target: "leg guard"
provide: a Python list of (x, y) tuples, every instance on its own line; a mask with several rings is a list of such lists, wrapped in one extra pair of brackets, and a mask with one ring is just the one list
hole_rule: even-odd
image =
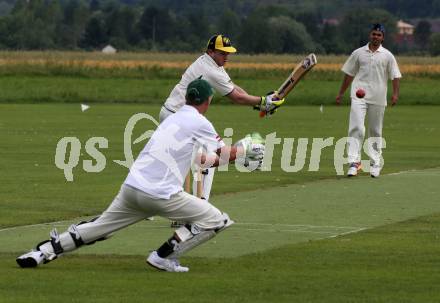
[(43, 241), (37, 245), (36, 249), (42, 252), (45, 256), (45, 263), (55, 259), (63, 254), (63, 253), (72, 251), (80, 247), (85, 244), (88, 245), (94, 244), (97, 241), (105, 240), (109, 237), (108, 235), (104, 237), (98, 239), (91, 242), (86, 243), (82, 238), (78, 230), (77, 226), (87, 223), (95, 221), (97, 217), (89, 221), (82, 221), (76, 225), (74, 224), (69, 227), (65, 233), (59, 234), (55, 228), (50, 233), (50, 240)]
[(80, 235), (77, 229), (77, 227), (76, 225), (72, 225), (68, 228), (67, 232), (68, 231), (74, 243), (77, 248), (85, 244)]
[(40, 251), (44, 254), (45, 258), (44, 264), (45, 263), (47, 263), (55, 259), (63, 253), (64, 251), (63, 247), (61, 246), (61, 242), (60, 238), (56, 229), (53, 229), (50, 233), (50, 240), (47, 240), (40, 243), (36, 246), (36, 249)]
[(166, 258), (171, 259), (178, 259), (182, 255), (188, 251), (202, 244), (216, 236), (217, 234), (225, 229), (234, 223), (225, 212), (223, 214), (224, 221), (222, 226), (216, 229), (205, 230), (201, 228), (195, 224), (188, 224), (179, 228), (175, 232), (176, 236), (180, 239), (180, 242), (174, 243), (173, 252)]

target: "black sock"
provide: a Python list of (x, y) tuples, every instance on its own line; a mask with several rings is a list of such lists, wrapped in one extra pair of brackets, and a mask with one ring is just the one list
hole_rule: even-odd
[(177, 238), (173, 235), (172, 237), (162, 244), (162, 245), (157, 251), (158, 256), (162, 258), (165, 258), (174, 252), (174, 247), (177, 242), (178, 244), (178, 242)]

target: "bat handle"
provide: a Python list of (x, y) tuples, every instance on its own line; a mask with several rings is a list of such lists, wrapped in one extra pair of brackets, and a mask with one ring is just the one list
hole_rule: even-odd
[(275, 92), (274, 96), (272, 98), (273, 101), (279, 100), (283, 99), (282, 98), (281, 99), (278, 93), (279, 92)]

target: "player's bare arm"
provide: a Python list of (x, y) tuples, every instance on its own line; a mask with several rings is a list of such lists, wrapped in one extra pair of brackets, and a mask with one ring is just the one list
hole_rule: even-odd
[(234, 84), (234, 88), (231, 93), (230, 93), (226, 96), (233, 102), (237, 104), (246, 105), (252, 105), (252, 106), (260, 104), (261, 100), (261, 96), (256, 96), (250, 95), (243, 89), (240, 87)]
[(347, 74), (345, 74), (344, 78), (342, 83), (338, 94), (336, 97), (336, 103), (339, 105), (341, 103), (342, 97), (347, 89), (353, 81), (354, 77)]
[(260, 117), (263, 117), (267, 115), (271, 115), (276, 112), (277, 109), (284, 103), (285, 99), (283, 98), (280, 99), (275, 92), (271, 92), (264, 96), (259, 97), (250, 95), (245, 92), (242, 88), (236, 86), (231, 93), (227, 95), (232, 101), (238, 104), (247, 105), (252, 105), (254, 109), (259, 110), (260, 112)]
[(264, 149), (262, 144), (254, 144), (250, 143), (252, 144), (247, 148), (241, 145), (237, 146), (225, 146), (217, 150), (215, 154), (200, 154), (196, 160), (203, 168), (212, 167), (216, 167), (227, 164), (236, 160), (237, 158), (249, 156), (250, 153), (254, 159), (258, 153), (264, 154)]
[(234, 86), (237, 90), (241, 92), (241, 93), (248, 94), (247, 91), (246, 91), (242, 88), (239, 86), (235, 84), (234, 85)]
[(400, 78), (396, 78), (392, 80), (393, 93), (391, 99), (391, 104), (392, 106), (396, 105), (399, 97), (400, 85)]
[(238, 159), (246, 159), (249, 161), (254, 161), (261, 162), (264, 156), (265, 149), (264, 140), (258, 133), (253, 133), (252, 135), (248, 135), (231, 146), (224, 146), (216, 150), (216, 152), (208, 154), (204, 153), (198, 154), (194, 162), (203, 168), (216, 167), (223, 165), (225, 165)]
[(227, 164), (233, 161), (241, 155), (244, 155), (244, 150), (242, 147), (228, 146), (224, 146), (216, 151), (216, 153), (207, 154), (203, 153), (198, 155), (195, 160), (195, 163), (199, 164), (203, 168), (216, 167)]

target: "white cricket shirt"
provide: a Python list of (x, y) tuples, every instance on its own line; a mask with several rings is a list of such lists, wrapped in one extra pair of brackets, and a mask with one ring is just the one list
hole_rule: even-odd
[(142, 191), (149, 195), (157, 198), (168, 199), (174, 194), (183, 190), (183, 183), (190, 169), (193, 157), (201, 146), (207, 152), (214, 152), (225, 145), (211, 123), (192, 106), (184, 105), (181, 109), (174, 114), (170, 116), (161, 123), (135, 161), (130, 169), (130, 171), (124, 183)]
[(165, 102), (165, 107), (170, 110), (176, 111), (185, 104), (185, 97), (187, 86), (194, 80), (200, 77), (208, 82), (216, 92), (224, 96), (232, 92), (234, 88), (232, 81), (222, 65), (221, 67), (207, 54), (205, 53), (189, 66), (182, 76), (181, 80), (174, 88)]
[[(387, 104), (387, 83), (388, 79), (402, 78), (402, 76), (395, 58), (392, 53), (385, 48), (381, 46), (374, 52), (369, 49), (368, 44), (355, 50), (347, 60), (343, 66), (342, 71), (347, 74), (354, 77), (351, 87), (351, 98), (368, 103), (386, 106)], [(360, 99), (356, 97), (356, 91), (360, 88), (364, 89), (366, 94), (364, 98)]]

